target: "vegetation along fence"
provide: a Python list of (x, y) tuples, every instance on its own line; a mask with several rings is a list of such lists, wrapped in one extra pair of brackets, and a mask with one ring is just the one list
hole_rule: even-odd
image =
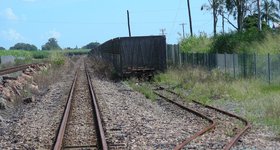
[(199, 66), (207, 68), (209, 70), (214, 69), (218, 69), (226, 74), (235, 78), (240, 77), (252, 77), (264, 80), (270, 83), (280, 83), (280, 54), (272, 54), (274, 55), (268, 54), (264, 55), (254, 54), (229, 54), (223, 53), (225, 54), (203, 53), (181, 53), (178, 45), (167, 45), (167, 66), (180, 66), (187, 65), (195, 67), (195, 66)]

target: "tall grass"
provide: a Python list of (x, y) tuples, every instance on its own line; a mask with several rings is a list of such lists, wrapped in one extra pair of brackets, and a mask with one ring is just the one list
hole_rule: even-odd
[(273, 54), (279, 54), (280, 50), (280, 36), (279, 34), (275, 34), (267, 33), (265, 37), (262, 41), (258, 41), (254, 42), (248, 47), (250, 50), (251, 51), (262, 54), (272, 53)]

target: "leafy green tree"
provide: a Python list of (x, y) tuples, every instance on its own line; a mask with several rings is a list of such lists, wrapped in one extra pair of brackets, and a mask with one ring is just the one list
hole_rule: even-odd
[(246, 5), (249, 0), (225, 0), (226, 2), (226, 7), (229, 13), (229, 14), (233, 15), (234, 19), (238, 20), (237, 21), (237, 27), (238, 31), (242, 31), (243, 27), (244, 16), (245, 18), (246, 14), (246, 11), (249, 10), (245, 7), (249, 5)]
[(96, 48), (101, 44), (97, 42), (92, 42), (82, 47), (82, 49), (92, 49)]
[(11, 49), (9, 50), (25, 50), (34, 51), (38, 50), (36, 46), (31, 44), (25, 43), (18, 43), (13, 46), (9, 48)]
[(5, 50), (5, 48), (0, 46), (0, 50)]
[[(245, 31), (253, 31), (251, 32), (259, 30), (258, 18), (258, 14), (252, 14), (254, 15), (250, 15), (246, 17), (245, 16), (244, 23), (244, 27)], [(265, 20), (264, 22), (263, 20), (261, 25), (263, 30), (267, 30), (271, 28), (266, 24)]]
[(61, 48), (58, 44), (57, 40), (54, 38), (50, 38), (46, 44), (42, 46), (42, 50), (61, 50)]
[(274, 1), (271, 0), (270, 3), (268, 0), (264, 0), (262, 11), (262, 15), (261, 18), (265, 20), (268, 26), (270, 22), (279, 22), (280, 17), (278, 13), (279, 9), (277, 5)]

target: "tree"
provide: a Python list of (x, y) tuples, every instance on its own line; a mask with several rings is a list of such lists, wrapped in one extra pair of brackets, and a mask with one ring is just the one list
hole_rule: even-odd
[(0, 46), (0, 50), (5, 50), (5, 48)]
[(38, 48), (34, 45), (26, 43), (18, 43), (13, 46), (9, 48), (11, 49), (9, 50), (23, 50), (36, 51), (37, 49)]
[[(250, 15), (246, 17), (245, 16), (243, 28), (246, 30), (244, 31), (255, 31), (259, 30), (259, 21), (258, 14), (252, 14), (254, 15)], [(262, 20), (261, 25), (263, 29), (263, 30), (267, 30), (271, 28), (265, 23), (267, 22), (263, 21)]]
[(224, 15), (220, 13), (222, 13), (224, 13), (223, 6), (222, 6), (224, 2), (224, 0), (208, 0), (209, 4), (209, 5), (206, 4), (202, 5), (201, 10), (205, 10), (204, 9), (208, 11), (212, 10), (213, 20), (213, 32), (215, 37), (217, 33), (217, 25), (219, 13), (220, 14), (223, 16)]
[(92, 42), (82, 47), (82, 49), (93, 49), (97, 48), (100, 44), (101, 43), (96, 42)]
[(265, 20), (268, 26), (270, 22), (279, 22), (280, 17), (278, 13), (279, 9), (275, 2), (271, 0), (270, 2), (267, 0), (265, 0), (263, 4), (262, 14), (261, 18)]
[(42, 46), (42, 50), (61, 50), (61, 48), (58, 44), (57, 40), (54, 38), (50, 38), (46, 44)]
[(230, 15), (231, 13), (234, 17), (234, 19), (237, 19), (237, 29), (239, 32), (242, 31), (243, 27), (243, 22), (246, 15), (247, 8), (245, 7), (246, 5), (245, 6), (247, 0), (226, 0), (226, 7)]

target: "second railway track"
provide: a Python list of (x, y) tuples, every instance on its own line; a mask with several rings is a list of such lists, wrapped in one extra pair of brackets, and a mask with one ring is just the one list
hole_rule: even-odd
[[(201, 114), (206, 116), (202, 118), (208, 118), (212, 121), (212, 125), (209, 126), (197, 133), (191, 137), (187, 138), (182, 144), (178, 145), (175, 149), (221, 149), (227, 150), (231, 149), (238, 140), (251, 125), (244, 119), (240, 117), (225, 111), (221, 110), (217, 108), (202, 104), (196, 101), (187, 104), (182, 101), (180, 96), (174, 92), (170, 90), (163, 88), (158, 88), (155, 92), (157, 95), (171, 102), (186, 108), (192, 111), (194, 110), (199, 112)], [(212, 132), (206, 133), (205, 129)]]
[(86, 150), (95, 149), (107, 149), (107, 145), (105, 139), (98, 108), (93, 88), (91, 83), (90, 76), (88, 73), (85, 65), (82, 65), (77, 71), (71, 89), (64, 113), (58, 133), (56, 139), (53, 149), (57, 150), (62, 149), (88, 149)]

